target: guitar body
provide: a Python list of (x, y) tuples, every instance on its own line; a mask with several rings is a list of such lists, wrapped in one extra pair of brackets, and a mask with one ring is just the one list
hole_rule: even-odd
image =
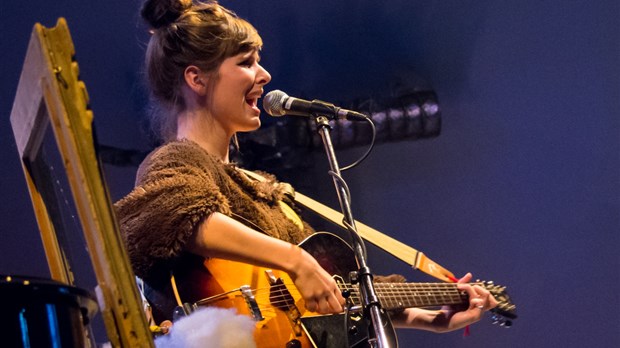
[[(180, 297), (183, 302), (196, 303), (200, 306), (214, 306), (222, 308), (235, 308), (238, 313), (252, 317), (256, 320), (255, 339), (258, 347), (346, 347), (347, 338), (344, 331), (344, 315), (322, 315), (306, 310), (303, 300), (286, 272), (259, 267), (248, 264), (214, 258), (204, 260), (204, 268), (174, 272)], [(347, 276), (349, 272), (357, 269), (354, 258), (353, 251), (345, 241), (333, 234), (323, 232), (314, 234), (302, 242), (300, 246), (312, 255), (327, 272), (334, 275)], [(367, 339), (364, 323), (359, 323), (355, 334), (348, 338), (352, 346), (361, 346), (356, 344)], [(242, 291), (242, 286), (251, 291), (249, 296)]]
[[(353, 347), (357, 348), (368, 347), (368, 326), (365, 319), (359, 313), (334, 315), (322, 315), (305, 310), (304, 302), (289, 276), (284, 272), (232, 261), (212, 258), (207, 260), (197, 259), (174, 271), (176, 286), (182, 302), (198, 306), (213, 306), (236, 309), (238, 313), (250, 316), (256, 321), (255, 340), (259, 347), (308, 348), (312, 347), (331, 348)], [(445, 305), (463, 305), (469, 302), (467, 294), (459, 290), (456, 283), (375, 283), (374, 288), (384, 310), (396, 310), (414, 307), (424, 308)], [(353, 251), (347, 243), (336, 235), (322, 232), (313, 234), (299, 245), (312, 255), (326, 271), (334, 276), (341, 290), (349, 292), (348, 302), (359, 307), (363, 303), (360, 289), (355, 285), (346, 283), (349, 272), (357, 270)], [(505, 291), (505, 287), (488, 282), (475, 282), (488, 290), (500, 304), (490, 311), (494, 313), (493, 320), (503, 326), (511, 326), (511, 320), (516, 318), (515, 308)], [(384, 317), (386, 338), (390, 346), (397, 347), (396, 336), (385, 311), (380, 314)], [(162, 312), (172, 313), (165, 309), (164, 302), (148, 298)], [(160, 298), (172, 298), (169, 292)]]
[[(294, 330), (295, 323), (290, 320), (286, 312), (287, 308), (283, 310), (275, 308), (265, 308), (262, 303), (270, 304), (271, 291), (257, 291), (254, 296), (255, 300), (259, 307), (262, 319), (256, 321), (255, 339), (258, 347), (284, 347), (285, 343), (295, 340), (299, 341), (299, 347), (312, 347), (307, 334), (300, 325), (297, 334)], [(205, 266), (213, 277), (210, 286), (205, 289), (209, 294), (223, 294), (233, 289), (237, 289), (242, 285), (246, 285), (252, 289), (270, 289), (272, 286), (267, 275), (267, 269), (246, 264), (218, 259), (211, 259), (205, 262)], [(205, 305), (227, 308), (236, 308), (237, 313), (255, 317), (241, 291), (234, 291), (223, 296), (215, 298)], [(270, 274), (280, 279), (286, 284), (292, 284), (287, 273), (274, 270)], [(302, 315), (306, 313), (302, 299), (297, 296), (292, 296), (294, 305)]]

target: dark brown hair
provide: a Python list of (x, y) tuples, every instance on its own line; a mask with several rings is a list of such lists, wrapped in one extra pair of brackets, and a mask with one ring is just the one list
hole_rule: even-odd
[(176, 115), (186, 107), (181, 92), (181, 87), (184, 82), (184, 72), (187, 66), (194, 65), (206, 73), (215, 73), (223, 60), (243, 52), (262, 47), (262, 40), (253, 26), (216, 2), (204, 2), (188, 0), (147, 0), (142, 7), (141, 15), (151, 28), (152, 35), (148, 44), (145, 60), (146, 66), (146, 73), (152, 96), (158, 103), (163, 112), (157, 112), (154, 116), (154, 128), (163, 140), (168, 140), (174, 137), (176, 130)]

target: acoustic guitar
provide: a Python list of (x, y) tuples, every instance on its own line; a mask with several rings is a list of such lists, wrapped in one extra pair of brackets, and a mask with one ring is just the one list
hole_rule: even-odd
[[(200, 276), (193, 272), (192, 279), (177, 279), (179, 294), (187, 309), (202, 306), (213, 306), (236, 309), (238, 313), (250, 316), (256, 321), (255, 339), (258, 347), (364, 347), (367, 343), (367, 325), (363, 315), (360, 293), (357, 285), (348, 282), (349, 273), (356, 269), (353, 250), (343, 239), (331, 233), (322, 232), (311, 235), (299, 245), (312, 255), (326, 271), (333, 275), (347, 300), (347, 314), (323, 315), (306, 310), (299, 292), (288, 275), (284, 272), (226, 260), (212, 258), (205, 261)], [(383, 310), (389, 311), (415, 307), (433, 307), (445, 305), (468, 305), (468, 295), (458, 289), (455, 283), (375, 283), (374, 287)], [(512, 320), (517, 317), (515, 309), (503, 286), (496, 285), (491, 282), (474, 282), (490, 291), (500, 304), (492, 310), (494, 321), (504, 326), (510, 326)]]

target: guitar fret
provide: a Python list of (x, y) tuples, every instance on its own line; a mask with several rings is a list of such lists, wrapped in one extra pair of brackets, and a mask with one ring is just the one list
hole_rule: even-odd
[[(380, 302), (382, 303), (383, 307), (392, 307), (394, 306), (393, 301), (393, 294), (392, 296), (393, 291), (393, 287), (388, 287), (388, 289), (386, 291), (384, 288), (384, 295), (386, 296), (380, 297)], [(384, 302), (388, 302), (389, 303), (384, 303)]]
[[(463, 303), (467, 301), (467, 295), (460, 292), (454, 283), (376, 283), (373, 285), (383, 308), (390, 309), (399, 309), (411, 307), (427, 307), (444, 305), (459, 304)], [(349, 299), (355, 304), (361, 304), (361, 298), (358, 286), (348, 285), (340, 288), (350, 291)]]

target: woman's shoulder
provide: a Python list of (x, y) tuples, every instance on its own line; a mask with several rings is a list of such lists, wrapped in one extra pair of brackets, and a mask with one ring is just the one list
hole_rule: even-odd
[(197, 144), (189, 140), (176, 140), (165, 143), (153, 150), (144, 161), (155, 161), (172, 158), (180, 158), (180, 159), (197, 156), (200, 157), (211, 157), (208, 153)]
[(222, 166), (221, 161), (209, 154), (197, 144), (188, 140), (176, 140), (164, 144), (153, 150), (142, 162), (138, 170), (137, 177), (142, 178), (154, 172), (181, 170), (185, 170), (190, 168), (199, 169), (211, 169)]
[(156, 163), (164, 163), (170, 165), (192, 163), (194, 164), (213, 163), (221, 162), (216, 157), (211, 155), (193, 141), (187, 140), (175, 140), (162, 145), (153, 150), (145, 159), (142, 164), (142, 166), (149, 165)]

